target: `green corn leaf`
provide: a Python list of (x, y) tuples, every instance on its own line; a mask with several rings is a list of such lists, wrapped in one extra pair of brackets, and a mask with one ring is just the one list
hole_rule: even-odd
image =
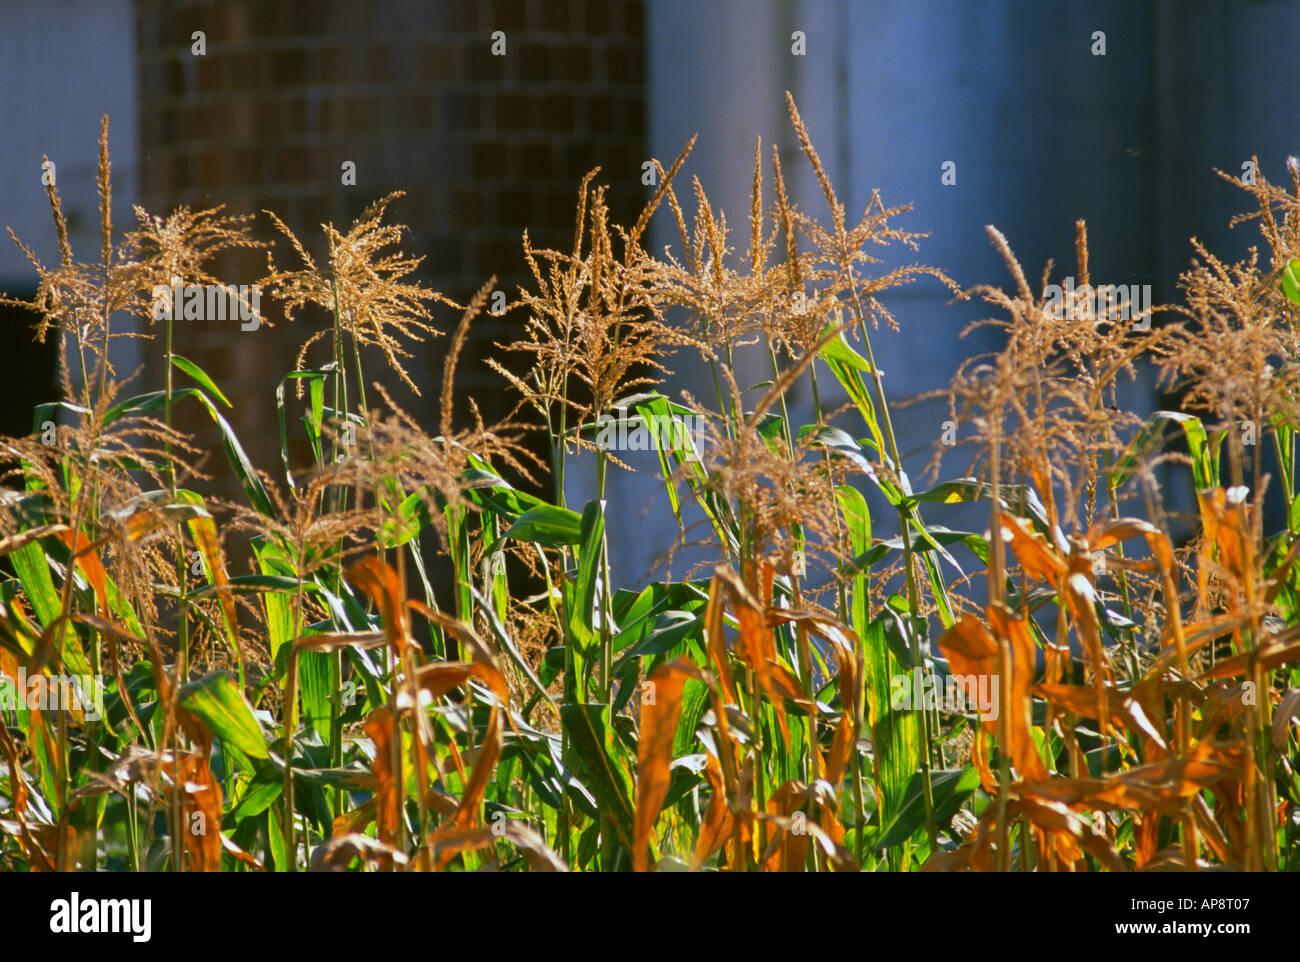
[[(262, 483), (232, 428), (203, 390), (196, 388), (186, 388), (172, 392), (173, 405), (179, 399), (193, 397), (203, 405), (219, 428), (228, 459), (255, 509), (269, 516), (275, 513)], [(143, 414), (162, 409), (166, 403), (166, 391), (155, 391), (133, 397), (111, 407), (105, 415), (104, 421), (107, 425), (130, 413)]]
[(198, 365), (192, 361), (180, 355), (172, 354), (172, 364), (185, 373), (198, 383), (200, 387), (223, 403), (228, 408), (232, 407), (231, 403), (220, 390), (208, 374)]
[(1300, 259), (1295, 259), (1285, 265), (1282, 271), (1280, 287), (1284, 295), (1293, 303), (1300, 305)]
[(883, 825), (892, 822), (902, 810), (907, 789), (920, 764), (922, 745), (922, 729), (920, 712), (913, 710), (894, 709), (891, 704), (891, 680), (903, 667), (896, 659), (886, 636), (886, 614), (881, 614), (870, 623), (864, 641), (866, 694), (868, 706), (868, 717), (875, 749), (874, 765)]
[(1178, 424), (1182, 430), (1191, 456), (1193, 474), (1197, 492), (1218, 486), (1218, 444), (1211, 439), (1200, 419), (1192, 415), (1177, 411), (1156, 411), (1129, 444), (1113, 470), (1112, 477), (1116, 488), (1126, 483), (1137, 470), (1139, 462), (1159, 446), (1163, 438), (1165, 425), (1172, 422)]
[(548, 504), (531, 507), (518, 517), (505, 532), (505, 536), (524, 542), (534, 542), (550, 547), (578, 544), (582, 534), (583, 518), (574, 511)]
[(291, 487), (296, 487), (289, 465), (285, 394), (286, 383), (290, 380), (307, 380), (309, 390), (309, 412), (302, 418), (317, 465), (323, 463), (322, 436), (324, 385), (326, 376), (333, 373), (335, 366), (332, 362), (322, 368), (291, 372), (281, 379), (276, 388), (276, 400), (280, 439), (281, 460), (286, 479)]
[(630, 849), (633, 818), (633, 781), (626, 759), (625, 749), (608, 722), (608, 706), (601, 704), (566, 704), (561, 709), (561, 722), (570, 739), (577, 775), (596, 797), (602, 817), (612, 826), (625, 846)]
[(228, 672), (218, 672), (203, 677), (182, 687), (180, 694), (181, 703), (206, 723), (221, 740), (250, 758), (264, 759), (269, 757), (264, 735), (254, 716), (251, 707)]
[[(978, 771), (972, 766), (961, 770), (932, 772), (933, 816), (930, 823), (940, 830), (947, 830), (953, 816), (979, 785)], [(888, 849), (906, 842), (926, 825), (922, 777), (918, 774), (911, 779), (898, 811), (883, 827), (872, 846), (877, 849)]]
[[(828, 366), (860, 412), (870, 431), (877, 451), (885, 451), (885, 442), (877, 420), (876, 410), (861, 374), (873, 372), (870, 363), (849, 344), (842, 331), (821, 348), (819, 356)], [(830, 330), (829, 325), (822, 333), (823, 338)]]

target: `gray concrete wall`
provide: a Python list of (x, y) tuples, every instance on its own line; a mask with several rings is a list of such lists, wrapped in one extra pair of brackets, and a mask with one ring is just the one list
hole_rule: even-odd
[[(941, 267), (961, 285), (1010, 283), (1004, 265), (986, 240), (986, 223), (1004, 231), (1031, 279), (1054, 257), (1057, 279), (1074, 272), (1074, 222), (1088, 220), (1095, 282), (1152, 284), (1156, 301), (1173, 300), (1192, 232), (1221, 249), (1246, 243), (1227, 231), (1227, 218), (1244, 207), (1241, 194), (1214, 178), (1211, 167), (1236, 171), (1256, 151), (1267, 175), (1280, 179), (1286, 154), (1300, 152), (1298, 4), (1290, 2), (1040, 2), (965, 3), (954, 0), (652, 0), (648, 7), (649, 145), (654, 156), (669, 160), (692, 133), (701, 135), (686, 174), (699, 176), (714, 203), (730, 213), (738, 251), (744, 251), (754, 137), (782, 145), (783, 161), (798, 168), (792, 191), (801, 207), (825, 214), (817, 186), (798, 158), (783, 108), (783, 91), (791, 89), (850, 216), (860, 213), (874, 187), (888, 204), (915, 204), (897, 226), (931, 233), (918, 254), (888, 253), (885, 267), (917, 260)], [(963, 357), (999, 346), (989, 332), (961, 341), (959, 333), (979, 312), (969, 305), (953, 305), (938, 284), (922, 282), (889, 298), (903, 331), (879, 333), (874, 344), (891, 399), (945, 386)], [(615, 547), (621, 575), (638, 577), (672, 535), (648, 524), (633, 542)], [(904, 447), (930, 444), (940, 429), (942, 406), (934, 402), (896, 412)], [(611, 509), (636, 517), (657, 500), (652, 467), (647, 475), (617, 478)], [(712, 395), (700, 368), (687, 366), (670, 387)], [(1132, 389), (1129, 404), (1140, 410), (1157, 406), (1149, 374)], [(790, 35), (797, 28), (807, 35), (807, 56), (792, 57)], [(943, 162), (956, 162), (956, 186), (940, 183)], [(811, 421), (806, 393), (795, 390), (796, 410)], [(1106, 55), (1094, 56), (1094, 31), (1105, 32)], [(956, 453), (946, 465), (946, 474), (962, 470), (967, 458)], [(662, 221), (656, 242), (672, 242), (671, 224)], [(907, 462), (916, 471), (930, 454), (926, 448)]]
[[(58, 263), (57, 241), (41, 176), (41, 157), (46, 154), (55, 165), (56, 181), (70, 226), (70, 239), (76, 259), (93, 262), (99, 259), (99, 219), (96, 189), (97, 147), (101, 116), (108, 113), (114, 195), (112, 216), (119, 230), (133, 227), (132, 205), (137, 202), (138, 138), (132, 0), (6, 0), (0, 13), (0, 172), (3, 193), (0, 205), (0, 227), (8, 226), (46, 262)], [(5, 236), (0, 244), (0, 289), (11, 291), (33, 288), (37, 279), (21, 252)], [(139, 363), (139, 352), (125, 340), (113, 362), (127, 374)]]

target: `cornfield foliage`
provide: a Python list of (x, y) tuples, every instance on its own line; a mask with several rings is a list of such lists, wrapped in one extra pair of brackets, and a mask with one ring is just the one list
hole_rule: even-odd
[[(747, 249), (741, 255), (698, 180), (683, 188), (689, 144), (632, 226), (613, 225), (594, 171), (580, 184), (571, 250), (523, 249), (533, 277), (513, 303), (527, 323), (490, 364), (519, 402), (511, 418), (489, 425), (453, 387), (456, 364), (493, 281), (464, 306), (425, 287), (382, 198), (345, 232), (326, 226), (321, 262), (272, 214), (283, 244), (258, 282), (292, 319), (312, 309), (333, 319), (310, 335), (274, 397), (283, 463), (255, 468), (222, 413), (231, 404), (200, 364), (171, 350), (178, 285), (216, 285), (213, 260), (229, 248), (256, 247), (249, 218), (185, 209), (113, 232), (106, 117), (100, 139), (101, 251), (91, 263), (75, 260), (56, 188), (48, 188), (61, 257), (50, 267), (15, 237), (39, 275), (35, 334), (59, 339), (62, 398), (36, 409), (32, 435), (5, 439), (0, 514), (0, 676), (0, 866), (16, 871), (709, 870), (733, 871), (1298, 869), (1300, 786), (1295, 767), (1300, 699), (1300, 493), (1296, 491), (1295, 436), (1300, 417), (1300, 184), (1245, 183), (1265, 250), (1229, 264), (1198, 245), (1179, 303), (1121, 321), (1092, 307), (1086, 230), (1078, 224), (1076, 288), (1065, 299), (1030, 284), (1000, 232), (989, 234), (1010, 268), (1010, 287), (961, 289), (934, 267), (882, 268), (877, 248), (918, 246), (875, 193), (856, 224), (838, 200), (792, 100), (790, 119), (828, 206), (820, 219), (790, 202), (778, 153), (755, 146)], [(949, 439), (896, 437), (871, 340), (908, 324), (888, 310), (889, 290), (923, 279), (988, 306), (1001, 350), (965, 361), (951, 381)], [(607, 438), (614, 415), (658, 454), (665, 505), (695, 563), (681, 579), (615, 585), (609, 556), (635, 532), (604, 507), (608, 473), (626, 468)], [(404, 364), (415, 342), (438, 334), (434, 307), (456, 311), (432, 437), (362, 369), (363, 346), (412, 389)], [(244, 499), (231, 504), (203, 491), (194, 442), (173, 423), (181, 405), (210, 414)], [(132, 397), (108, 360), (116, 323), (133, 314), (166, 382)], [(1118, 386), (1150, 364), (1182, 406), (1143, 418), (1118, 404)], [(677, 355), (703, 358), (706, 388), (673, 400), (659, 389)], [(105, 679), (102, 705), (51, 701), (69, 676)], [(673, 219), (681, 243), (658, 258), (644, 244), (652, 216)], [(899, 452), (934, 443), (931, 484), (914, 485)], [(439, 595), (419, 545), (429, 532), (447, 561), (451, 590)], [(812, 385), (813, 424), (793, 421), (785, 397), (794, 383)], [(959, 503), (989, 519), (966, 532), (933, 523)], [(770, 379), (752, 388), (735, 380), (740, 355), (770, 363)], [(565, 475), (592, 470), (596, 498), (567, 504)], [(290, 440), (305, 430), (312, 463), (292, 464)]]

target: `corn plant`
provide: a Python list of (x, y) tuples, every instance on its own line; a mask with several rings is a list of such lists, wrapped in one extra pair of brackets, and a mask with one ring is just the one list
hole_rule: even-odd
[[(281, 463), (257, 468), (221, 411), (232, 404), (199, 363), (172, 350), (184, 290), (222, 285), (213, 263), (225, 249), (256, 247), (251, 220), (214, 210), (147, 214), (120, 239), (111, 222), (107, 118), (99, 144), (100, 252), (93, 264), (75, 260), (57, 188), (48, 186), (60, 263), (47, 267), (15, 236), (40, 278), (32, 310), (37, 338), (57, 337), (62, 398), (37, 408), (31, 435), (4, 439), (0, 518), (0, 866), (19, 871), (736, 871), (1297, 869), (1300, 783), (1294, 768), (1300, 703), (1300, 495), (1295, 486), (1295, 433), (1300, 420), (1300, 183), (1233, 182), (1250, 193), (1266, 250), (1234, 265), (1198, 245), (1179, 304), (1116, 313), (1091, 284), (1086, 226), (1077, 225), (1077, 288), (1032, 287), (1002, 233), (988, 229), (1012, 284), (963, 289), (933, 266), (883, 267), (878, 248), (916, 249), (923, 237), (895, 226), (906, 212), (873, 193), (856, 223), (837, 196), (792, 98), (789, 119), (827, 207), (821, 218), (791, 201), (779, 155), (755, 144), (747, 250), (741, 255), (698, 178), (682, 187), (693, 141), (658, 177), (656, 193), (630, 228), (614, 224), (595, 170), (578, 187), (572, 247), (552, 251), (522, 240), (531, 279), (514, 298), (521, 331), (488, 362), (518, 405), (491, 425), (455, 387), (456, 368), (494, 280), (463, 304), (426, 286), (383, 197), (346, 230), (325, 226), (323, 259), (274, 214), (264, 287), (292, 325), (320, 317), (274, 394)], [(872, 341), (908, 333), (889, 291), (918, 282), (988, 306), (1000, 349), (963, 362), (946, 397), (961, 444), (898, 436)], [(677, 540), (660, 577), (616, 584), (614, 559), (635, 531), (606, 508), (610, 472), (628, 470), (613, 424), (654, 452)], [(363, 365), (365, 346), (408, 391), (420, 392), (404, 365), (422, 340), (449, 334), (433, 435)], [(223, 500), (173, 413), (183, 404), (212, 419), (242, 501)], [(142, 337), (166, 373), (162, 387), (129, 396), (108, 349), (121, 336)], [(1145, 364), (1182, 407), (1142, 414), (1119, 406), (1119, 385)], [(707, 376), (674, 398), (665, 386), (677, 356), (699, 357)], [(902, 452), (935, 442), (929, 486), (915, 487)], [(954, 504), (987, 512), (988, 528), (964, 532), (939, 524)], [(678, 242), (658, 257), (645, 247), (651, 220), (672, 218)], [(574, 472), (590, 472), (591, 501), (568, 504)], [(809, 387), (812, 421), (800, 425), (790, 390)], [(755, 387), (737, 380), (751, 356), (771, 370)], [(685, 575), (670, 577), (678, 551), (692, 559)]]

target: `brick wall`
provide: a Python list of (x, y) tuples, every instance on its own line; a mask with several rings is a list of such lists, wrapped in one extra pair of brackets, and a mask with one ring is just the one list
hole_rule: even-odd
[[(646, 197), (639, 180), (644, 153), (644, 0), (506, 0), (358, 3), (353, 0), (136, 0), (142, 202), (152, 212), (224, 203), (236, 214), (272, 209), (321, 256), (317, 224), (331, 220), (343, 228), (371, 201), (395, 188), (408, 193), (389, 210), (394, 220), (410, 225), (409, 250), (426, 256), (424, 281), (462, 302), (494, 273), (512, 298), (525, 270), (519, 246), (524, 226), (543, 245), (571, 244), (575, 189), (586, 170), (600, 164), (616, 217), (630, 220)], [(269, 471), (279, 462), (272, 393), (310, 327), (329, 322), (323, 315), (249, 333), (198, 322), (178, 325), (175, 349), (204, 366), (236, 404), (231, 420), (256, 464)], [(507, 316), (480, 322), (457, 379), (489, 416), (502, 414), (508, 395), (480, 362), (492, 341), (512, 337), (521, 319)], [(427, 424), (436, 424), (436, 387), (447, 337), (418, 353), (410, 368), (424, 398), (399, 388), (394, 395)], [(265, 254), (252, 253), (221, 265), (230, 282), (250, 283), (263, 273)], [(506, 56), (491, 55), (491, 34), (498, 29), (506, 34)], [(356, 163), (356, 186), (341, 185), (341, 164)], [(452, 311), (439, 307), (435, 320), (446, 331), (456, 322)], [(205, 33), (206, 55), (191, 54), (193, 32)], [(220, 477), (229, 475), (215, 454), (207, 462)], [(274, 237), (265, 218), (259, 218), (258, 236)], [(149, 378), (157, 384), (163, 375), (156, 360)], [(292, 263), (282, 242), (276, 262)], [(185, 426), (207, 431), (198, 418)]]

